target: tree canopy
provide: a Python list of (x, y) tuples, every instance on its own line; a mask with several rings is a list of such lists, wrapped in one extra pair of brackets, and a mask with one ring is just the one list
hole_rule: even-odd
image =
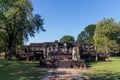
[(28, 40), (28, 36), (34, 37), (36, 32), (38, 32), (42, 30), (43, 31), (45, 31), (43, 27), (43, 19), (40, 18), (42, 17), (38, 14), (33, 15), (32, 13), (33, 9), (32, 2), (31, 4), (30, 0), (0, 0), (0, 38), (2, 42), (2, 40), (6, 43), (5, 45), (8, 51), (9, 55), (9, 59), (11, 59), (12, 53), (12, 52), (15, 48), (18, 44), (19, 45), (23, 44), (25, 40)]
[(118, 49), (119, 47), (119, 45), (117, 43), (117, 37), (119, 36), (120, 26), (118, 23), (114, 22), (115, 21), (111, 18), (106, 19), (108, 18), (104, 18), (104, 19), (100, 21), (97, 23), (94, 35), (94, 44), (97, 52), (100, 53), (106, 53), (107, 54), (112, 51), (116, 51), (120, 49)]
[(84, 31), (83, 31), (78, 35), (77, 40), (78, 41), (88, 43), (94, 43), (93, 37), (94, 35), (94, 33), (96, 26), (95, 24), (91, 24), (89, 25), (86, 27), (85, 27)]
[(67, 35), (63, 36), (61, 39), (60, 37), (60, 42), (74, 42), (75, 41), (74, 37), (69, 35)]
[(106, 54), (104, 55), (111, 53), (116, 53), (120, 52), (120, 47), (119, 49), (120, 45), (120, 22), (115, 22), (113, 18), (104, 18), (101, 20), (96, 24), (91, 24), (86, 27), (85, 28), (78, 36), (77, 39), (77, 41), (86, 43), (90, 43), (94, 44), (96, 52), (101, 54), (102, 53)]

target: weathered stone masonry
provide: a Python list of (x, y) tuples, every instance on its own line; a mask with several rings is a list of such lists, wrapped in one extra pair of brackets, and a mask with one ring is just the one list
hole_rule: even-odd
[[(96, 56), (98, 56), (94, 49), (94, 46), (92, 44), (88, 44), (77, 42), (68, 43), (68, 42), (63, 43), (57, 42), (46, 42), (42, 43), (31, 43), (27, 48), (27, 54), (30, 55), (40, 54), (42, 53), (44, 58), (48, 59), (50, 54), (58, 54), (59, 56), (53, 56), (56, 57), (61, 57), (62, 56), (63, 59), (66, 59), (68, 56), (69, 60), (71, 58), (72, 60), (72, 52), (74, 47), (78, 47), (79, 49), (78, 53), (79, 53), (81, 59), (84, 59), (86, 61), (94, 61), (96, 60)], [(69, 54), (67, 55), (62, 55), (61, 56), (59, 54)]]

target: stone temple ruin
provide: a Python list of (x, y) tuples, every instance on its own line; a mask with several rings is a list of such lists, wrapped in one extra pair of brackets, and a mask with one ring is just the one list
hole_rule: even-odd
[(66, 42), (62, 43), (57, 41), (53, 42), (49, 42), (39, 43), (31, 43), (31, 44), (27, 46), (25, 51), (27, 55), (26, 57), (23, 57), (25, 58), (19, 56), (18, 59), (19, 60), (20, 60), (24, 59), (29, 61), (30, 60), (35, 60), (40, 61), (40, 66), (44, 67), (48, 66), (46, 67), (82, 67), (80, 66), (84, 64), (84, 61), (94, 61), (104, 59), (106, 58), (103, 56), (98, 55), (95, 50), (93, 44), (88, 44), (77, 42)]

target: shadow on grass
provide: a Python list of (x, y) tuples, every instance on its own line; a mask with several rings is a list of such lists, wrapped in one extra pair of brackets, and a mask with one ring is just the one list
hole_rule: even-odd
[(86, 66), (88, 69), (92, 67), (94, 65), (98, 63), (96, 62), (86, 62)]
[(3, 70), (2, 69), (0, 73), (1, 75), (0, 76), (0, 80), (34, 80), (42, 78), (46, 72), (46, 70), (44, 69), (39, 69), (41, 68), (37, 69), (33, 68), (34, 67), (30, 68), (26, 69), (27, 68), (20, 69), (23, 67), (19, 68), (8, 68)]
[[(23, 70), (25, 71), (21, 70), (17, 71), (18, 72), (9, 73), (9, 74), (8, 77), (9, 75), (9, 80), (36, 80), (41, 79), (46, 72), (46, 70), (42, 69), (37, 70), (35, 69), (32, 69), (28, 70)], [(3, 80), (5, 80), (4, 78)], [(8, 80), (7, 78), (6, 80)], [(1, 79), (0, 78), (0, 80), (1, 80)]]
[(90, 76), (91, 80), (120, 80), (120, 72), (115, 72), (117, 73), (107, 71), (109, 72), (106, 72), (105, 70), (105, 73), (97, 73), (93, 75), (94, 74), (87, 74), (87, 76)]
[(46, 69), (42, 68), (36, 68), (35, 65), (37, 63), (27, 63), (12, 61), (7, 61), (3, 59), (0, 59), (0, 66), (1, 64), (0, 69), (0, 80), (40, 80), (40, 78), (42, 78), (47, 71)]
[(120, 67), (119, 69), (120, 65), (119, 62), (120, 64), (120, 57), (113, 57), (111, 58), (110, 58), (108, 62), (104, 61), (106, 62), (88, 62), (86, 63), (88, 70), (87, 72), (83, 73), (83, 75), (88, 76), (89, 76), (91, 80), (120, 80)]

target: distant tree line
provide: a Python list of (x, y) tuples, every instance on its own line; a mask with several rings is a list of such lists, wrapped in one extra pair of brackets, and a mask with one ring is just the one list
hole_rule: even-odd
[[(113, 53), (115, 54), (120, 52), (120, 22), (115, 22), (113, 18), (103, 18), (102, 20), (98, 21), (99, 22), (95, 24), (91, 24), (87, 26), (86, 26), (84, 30), (78, 34), (77, 40), (76, 41), (85, 43), (94, 44), (96, 52), (99, 53), (106, 54), (110, 55), (108, 54)], [(68, 41), (73, 42), (75, 41), (73, 36), (63, 36), (60, 40), (61, 42)]]
[(64, 42), (62, 43), (67, 42), (75, 42), (75, 40), (73, 36), (69, 35), (67, 35), (63, 36), (61, 39), (60, 37), (60, 42)]

